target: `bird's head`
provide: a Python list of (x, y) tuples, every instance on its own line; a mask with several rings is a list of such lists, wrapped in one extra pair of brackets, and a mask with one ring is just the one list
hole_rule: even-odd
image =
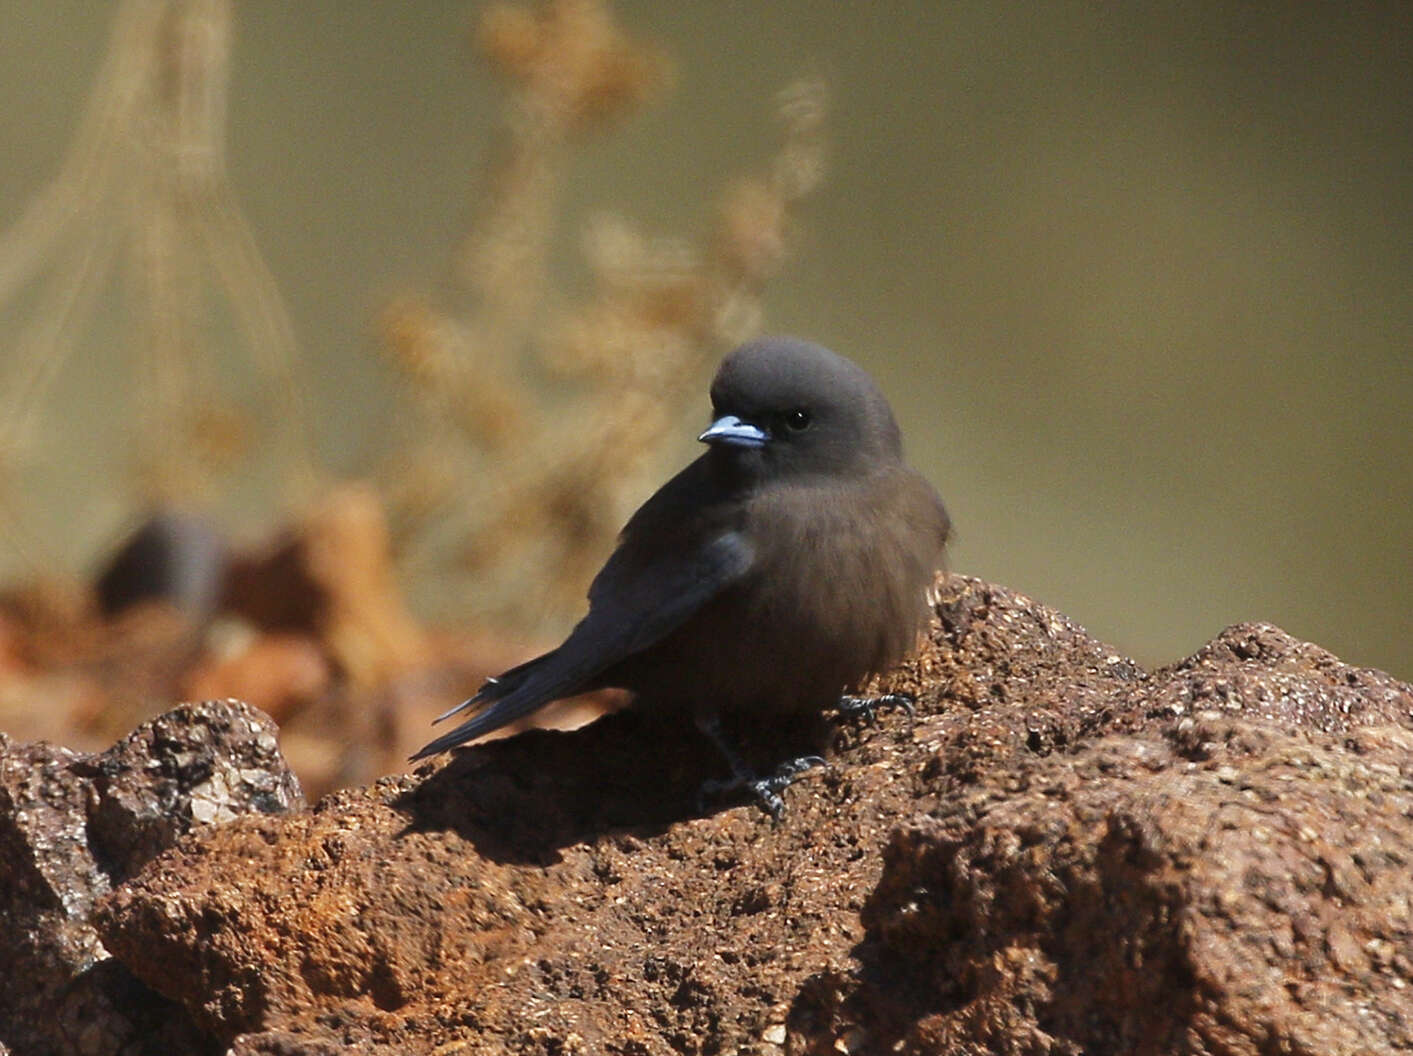
[(713, 421), (698, 439), (712, 446), (711, 456), (749, 474), (765, 473), (775, 476), (823, 474), (860, 474), (901, 460), (901, 436), (888, 403), (870, 377), (854, 363), (818, 345), (791, 338), (767, 338), (745, 344), (725, 357), (711, 386)]

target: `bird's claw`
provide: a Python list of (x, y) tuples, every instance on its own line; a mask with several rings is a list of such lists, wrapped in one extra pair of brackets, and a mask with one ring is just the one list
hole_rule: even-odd
[(709, 779), (702, 784), (698, 794), (698, 809), (704, 811), (707, 800), (740, 790), (747, 790), (774, 820), (779, 821), (783, 815), (784, 801), (780, 794), (808, 770), (825, 764), (825, 758), (815, 755), (807, 755), (783, 762), (770, 776), (758, 777), (748, 771), (736, 773), (729, 779)]
[(906, 712), (910, 721), (916, 717), (916, 699), (913, 694), (899, 691), (869, 697), (845, 695), (840, 697), (837, 706), (838, 713), (844, 717), (858, 717), (868, 724), (875, 723), (879, 708), (898, 708)]

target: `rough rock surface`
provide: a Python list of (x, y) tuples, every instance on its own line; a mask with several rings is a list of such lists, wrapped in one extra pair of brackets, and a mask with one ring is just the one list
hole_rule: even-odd
[(250, 812), (268, 813), (303, 807), (302, 793), (278, 751), (275, 726), (264, 716), (237, 702), (213, 701), (180, 707), (142, 726), (102, 755), (84, 755), (42, 743), (14, 745), (0, 733), (0, 966), (0, 1045), (18, 1053), (200, 1052), (211, 1047), (182, 1009), (156, 995), (106, 952), (88, 919), (96, 899), (130, 877), (190, 829)]
[[(1413, 847), (1404, 812), (1413, 806), (1413, 732), (1389, 725), (1358, 729), (1338, 744), (1206, 712), (1148, 738), (1107, 737), (1079, 756), (1038, 759), (1019, 767), (1007, 789), (974, 790), (900, 829), (890, 841), (881, 882), (864, 909), (863, 977), (908, 980), (903, 993), (845, 982), (829, 1018), (865, 1030), (891, 1052), (984, 1051), (1014, 1053), (1373, 1053), (1413, 1045), (1408, 866)], [(820, 1009), (800, 1015), (800, 1031), (819, 1037)]]
[[(99, 904), (96, 921), (105, 946), (140, 979), (187, 1009), (203, 1030), (236, 1053), (420, 1053), (1079, 1052), (1344, 1053), (1393, 1051), (1413, 1044), (1413, 948), (1407, 879), (1413, 834), (1413, 690), (1378, 672), (1356, 669), (1265, 624), (1235, 626), (1184, 663), (1149, 675), (1054, 611), (1003, 589), (955, 576), (944, 584), (930, 643), (889, 685), (918, 692), (919, 713), (833, 729), (829, 765), (792, 787), (779, 825), (750, 805), (696, 810), (694, 789), (718, 764), (694, 733), (621, 712), (573, 732), (533, 732), (466, 751), (449, 763), (330, 797), (306, 813), (247, 817), (193, 832)], [(757, 730), (750, 748), (761, 761), (807, 746), (818, 730)]]

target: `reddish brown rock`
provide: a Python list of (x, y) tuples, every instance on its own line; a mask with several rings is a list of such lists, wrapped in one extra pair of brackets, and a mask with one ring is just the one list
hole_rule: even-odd
[(859, 952), (862, 967), (845, 979), (814, 980), (815, 1001), (801, 1001), (794, 1022), (805, 1051), (828, 1052), (842, 1033), (868, 1036), (880, 1051), (1028, 1053), (1376, 1053), (1413, 1047), (1413, 922), (1410, 918), (1408, 866), (1413, 857), (1413, 732), (1397, 725), (1367, 725), (1339, 739), (1203, 711), (1149, 734), (1105, 737), (1080, 753), (1028, 760), (1013, 769), (1005, 794), (990, 786), (939, 799), (937, 809), (900, 827), (889, 842), (881, 881), (862, 912), (868, 935)]
[(374, 490), (367, 485), (349, 484), (324, 494), (294, 527), (257, 553), (234, 555), (226, 581), (224, 606), (264, 629), (314, 635), (327, 649), (344, 675), (359, 687), (377, 686), (429, 659), (423, 631), (412, 619), (397, 588), (386, 516)]
[(239, 701), (213, 700), (182, 705), (149, 721), (102, 754), (75, 759), (74, 771), (89, 781), (86, 825), (89, 842), (111, 879), (121, 883), (194, 827), (227, 821), (245, 814), (276, 815), (304, 807), (303, 791), (280, 753), (277, 728), (268, 717)]
[[(1008, 591), (955, 576), (945, 586), (931, 643), (893, 682), (920, 692), (919, 715), (835, 732), (831, 764), (791, 788), (780, 825), (747, 806), (698, 815), (693, 791), (719, 765), (695, 734), (623, 712), (571, 733), (533, 732), (467, 751), (447, 765), (331, 797), (302, 815), (246, 818), (189, 836), (101, 904), (97, 922), (105, 943), (139, 978), (180, 1003), (235, 1053), (403, 1052), (640, 1053), (779, 1052), (1380, 1052), (1410, 1043), (1412, 962), (1405, 879), (1413, 848), (1412, 691), (1259, 624), (1232, 629), (1185, 663), (1150, 676), (1055, 612)], [(762, 760), (808, 744), (810, 730), (770, 730), (749, 747)]]
[(133, 874), (188, 830), (249, 811), (271, 812), (303, 806), (298, 785), (280, 757), (272, 722), (235, 701), (186, 705), (143, 725), (104, 754), (90, 756), (43, 744), (14, 745), (0, 733), (0, 1015), (0, 1046), (19, 1052), (145, 1053), (202, 1052), (212, 1047), (183, 1010), (158, 996), (108, 955), (88, 919), (96, 900)]
[(332, 666), (327, 655), (315, 639), (305, 635), (252, 633), (248, 635), (231, 635), (240, 639), (219, 653), (212, 651), (184, 673), (181, 686), (183, 696), (190, 699), (208, 699), (212, 697), (234, 697), (262, 710), (281, 723), (305, 710), (330, 691), (333, 681)]

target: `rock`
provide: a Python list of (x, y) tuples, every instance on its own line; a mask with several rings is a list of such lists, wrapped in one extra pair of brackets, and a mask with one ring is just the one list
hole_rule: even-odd
[(324, 644), (342, 673), (357, 686), (380, 686), (397, 675), (425, 663), (429, 655), (425, 637), (406, 607), (396, 583), (390, 534), (382, 504), (371, 486), (351, 484), (330, 491), (313, 504), (296, 526), (270, 542), (261, 552), (234, 555), (226, 582), (225, 608), (265, 630), (311, 635)]
[(91, 780), (93, 799), (87, 817), (90, 844), (113, 881), (122, 883), (194, 826), (225, 822), (245, 814), (274, 815), (302, 808), (305, 802), (297, 779), (285, 764), (278, 747), (278, 729), (268, 717), (236, 700), (185, 704), (146, 723), (108, 751), (77, 762), (76, 770)]
[(203, 1052), (212, 1047), (181, 1008), (157, 996), (107, 953), (88, 919), (96, 900), (136, 872), (188, 830), (251, 811), (275, 812), (304, 806), (299, 786), (279, 755), (272, 722), (238, 702), (208, 702), (181, 707), (145, 724), (102, 755), (85, 755), (42, 743), (16, 745), (0, 734), (0, 960), (6, 983), (0, 990), (0, 1043), (18, 1052)]
[(305, 635), (261, 633), (248, 628), (239, 628), (223, 636), (228, 640), (220, 650), (211, 649), (183, 674), (181, 690), (187, 699), (206, 699), (215, 695), (236, 697), (260, 709), (282, 725), (288, 717), (295, 716), (329, 693), (334, 683), (334, 674), (329, 658), (316, 640)]
[(212, 615), (220, 598), (227, 560), (227, 544), (212, 522), (200, 515), (168, 509), (155, 511), (110, 555), (94, 584), (94, 592), (101, 613), (110, 618), (139, 603), (159, 599), (170, 603), (199, 624)]
[[(1379, 1052), (1413, 1044), (1407, 864), (1413, 852), (1413, 691), (1382, 673), (1356, 669), (1265, 624), (1234, 627), (1186, 662), (1150, 675), (1055, 611), (1001, 588), (954, 576), (942, 588), (929, 645), (887, 684), (918, 693), (919, 714), (835, 730), (831, 764), (792, 787), (779, 825), (751, 806), (696, 811), (695, 788), (720, 766), (694, 732), (627, 711), (572, 732), (531, 731), (323, 801), (312, 810), (194, 830), (98, 905), (95, 921), (106, 947), (141, 980), (185, 1007), (203, 1030), (236, 1053), (909, 1052)], [(813, 730), (760, 730), (750, 747), (759, 761), (801, 747)]]
[(1337, 739), (1316, 731), (1287, 733), (1270, 724), (1211, 711), (1141, 735), (1105, 737), (1078, 754), (1033, 759), (1015, 768), (1004, 794), (986, 787), (953, 797), (895, 831), (885, 854), (882, 878), (864, 908), (861, 968), (837, 989), (825, 1030), (817, 1004), (798, 1023), (813, 1052), (826, 1052), (843, 1024), (866, 1030), (884, 1052), (958, 1052), (968, 1045), (1003, 1053), (1376, 1053), (1413, 1046), (1408, 865), (1413, 858), (1413, 731), (1395, 725), (1366, 726)]

